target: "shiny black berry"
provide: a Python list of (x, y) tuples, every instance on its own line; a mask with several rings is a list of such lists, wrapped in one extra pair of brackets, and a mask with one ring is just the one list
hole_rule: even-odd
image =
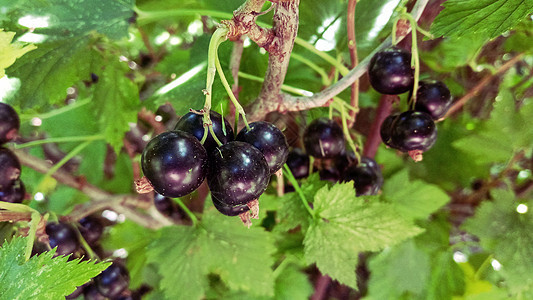
[(57, 247), (56, 255), (67, 255), (75, 252), (80, 248), (80, 243), (77, 235), (76, 230), (72, 225), (65, 223), (50, 223), (46, 225), (45, 231), (49, 237), (49, 243), (51, 248)]
[[(437, 129), (433, 120), (430, 115), (422, 112), (412, 111), (408, 111), (397, 115), (389, 116), (390, 120), (385, 120), (382, 125), (382, 138), (385, 143), (389, 146), (404, 152), (415, 150), (427, 151), (429, 149), (434, 145), (437, 135)], [(388, 130), (384, 127), (389, 126)]]
[(0, 190), (3, 190), (12, 186), (15, 180), (16, 180), (20, 177), (21, 167), (19, 160), (13, 152), (6, 148), (0, 147)]
[(249, 123), (249, 128), (244, 127), (238, 134), (235, 140), (249, 143), (260, 150), (263, 154), (269, 166), (271, 175), (272, 174), (279, 170), (286, 161), (289, 153), (289, 147), (284, 134), (273, 124), (263, 121)]
[(415, 110), (427, 113), (435, 120), (442, 118), (446, 113), (450, 107), (452, 100), (450, 92), (446, 85), (442, 82), (434, 80), (425, 80), (419, 82), (416, 100)]
[[(182, 117), (175, 126), (175, 130), (181, 130), (190, 133), (195, 136), (198, 140), (202, 140), (204, 134), (203, 115), (197, 114), (193, 112), (189, 112)], [(218, 113), (212, 110), (210, 112), (210, 117), (215, 134), (221, 143), (223, 144), (234, 140), (234, 132), (229, 122)], [(208, 135), (203, 145), (209, 155), (217, 146), (217, 144), (209, 132)], [(224, 129), (222, 125), (222, 119), (224, 122)]]
[(16, 179), (11, 185), (12, 186), (5, 187), (4, 189), (0, 190), (0, 201), (12, 203), (20, 203), (24, 200), (25, 196), (25, 187), (23, 183), (20, 179)]
[(380, 135), (383, 142), (383, 143), (389, 147), (394, 148), (398, 148), (391, 144), (392, 142), (392, 138), (391, 140), (393, 122), (398, 119), (398, 114), (393, 114), (388, 116), (383, 120), (383, 121), (380, 127)]
[(235, 216), (239, 215), (244, 212), (249, 211), (249, 207), (245, 204), (234, 205), (230, 205), (226, 204), (212, 196), (212, 201), (215, 208), (221, 213), (227, 216)]
[(345, 143), (342, 129), (335, 121), (325, 118), (319, 118), (310, 123), (306, 129), (303, 136), (304, 138), (304, 145), (306, 150), (309, 155), (319, 158), (331, 158), (341, 154), (345, 149)]
[(164, 215), (173, 219), (178, 220), (183, 218), (183, 215), (180, 209), (174, 200), (168, 197), (166, 197), (157, 193), (155, 193), (154, 198), (154, 205), (159, 212)]
[(179, 131), (168, 131), (157, 136), (150, 141), (144, 150), (141, 159), (141, 163), (144, 174), (151, 184), (156, 192), (167, 197), (180, 197), (189, 194), (198, 188), (205, 178), (207, 171), (207, 155), (205, 149), (195, 137), (187, 132)]
[(222, 202), (231, 205), (245, 204), (250, 201), (258, 198), (264, 192), (268, 185), (270, 178), (270, 173), (267, 161), (259, 150), (250, 144), (238, 141), (234, 141), (223, 145), (211, 154), (209, 162), (210, 167), (207, 182), (213, 196)]
[(107, 298), (99, 292), (96, 286), (97, 285), (93, 283), (86, 286), (83, 291), (84, 295), (84, 300), (106, 300), (109, 298)]
[(383, 94), (392, 94), (392, 95), (404, 93), (412, 89), (414, 82), (414, 71), (411, 67), (411, 53), (398, 47), (390, 47), (390, 48), (377, 52), (371, 59), (368, 69), (368, 73), (371, 85), (377, 91)]
[(20, 120), (16, 112), (10, 105), (0, 102), (0, 144), (2, 144), (12, 140), (17, 134), (20, 127)]
[(353, 181), (356, 192), (356, 196), (367, 195), (376, 195), (383, 184), (383, 178), (381, 170), (377, 164), (373, 159), (366, 157), (362, 157), (360, 162), (357, 164), (353, 164), (349, 166), (344, 170), (343, 177), (343, 181), (346, 182)]
[(95, 283), (96, 287), (100, 294), (106, 297), (110, 298), (114, 298), (119, 296), (129, 285), (130, 278), (127, 270), (121, 263), (117, 262), (113, 262), (110, 266), (95, 278)]
[(104, 225), (101, 218), (94, 216), (88, 216), (79, 220), (80, 227), (79, 228), (80, 232), (89, 245), (96, 245), (99, 240), (104, 230)]
[(305, 178), (309, 176), (310, 161), (309, 157), (302, 149), (298, 148), (294, 148), (293, 150), (289, 152), (288, 157), (286, 162), (294, 177), (297, 179)]

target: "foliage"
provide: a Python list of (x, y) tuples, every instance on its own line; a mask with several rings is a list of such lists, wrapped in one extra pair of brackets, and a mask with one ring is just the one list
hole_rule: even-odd
[[(434, 36), (420, 41), (421, 79), (433, 78), (446, 82), (455, 100), (473, 94), (455, 113), (438, 123), (438, 140), (420, 163), (381, 144), (375, 157), (385, 177), (379, 195), (355, 197), (353, 183), (334, 183), (320, 179), (319, 171), (297, 181), (299, 190), (291, 193), (286, 179), (273, 176), (268, 190), (259, 198), (260, 210), (250, 229), (243, 226), (238, 217), (225, 217), (216, 211), (205, 188), (171, 203), (180, 208), (174, 216), (163, 215), (151, 204), (152, 196), (137, 196), (131, 183), (140, 176), (140, 153), (148, 140), (163, 130), (171, 130), (179, 116), (204, 106), (209, 42), (218, 22), (229, 19), (245, 0), (171, 0), (100, 0), (96, 6), (93, 0), (0, 0), (0, 101), (12, 104), (21, 118), (20, 139), (4, 145), (10, 149), (25, 148), (28, 156), (50, 168), (49, 160), (73, 182), (45, 177), (26, 161), (20, 173), (29, 197), (24, 202), (52, 220), (79, 216), (99, 203), (95, 213), (108, 217), (101, 243), (93, 247), (102, 260), (108, 255), (124, 257), (131, 278), (129, 290), (145, 293), (142, 299), (309, 299), (313, 293), (326, 293), (325, 297), (346, 297), (350, 299), (533, 299), (532, 218), (533, 72), (532, 22), (533, 4), (532, 0), (466, 0), (430, 1), (418, 24)], [(347, 31), (347, 1), (300, 0), (298, 34), (283, 84), (305, 94), (317, 94), (344, 77), (351, 64)], [(61, 299), (105, 269), (108, 264), (54, 257), (54, 249), (24, 261), (26, 222), (0, 223), (0, 275), (0, 299)], [(238, 98), (248, 114), (261, 91), (270, 60), (268, 53), (247, 38), (243, 45), (238, 78), (232, 78), (234, 41), (223, 42), (217, 53), (229, 83), (238, 82)], [(393, 22), (405, 9), (409, 1), (388, 0), (384, 1), (357, 1), (354, 21), (359, 62), (363, 62), (390, 34)], [(354, 128), (348, 129), (359, 150), (380, 137), (370, 130), (377, 117), (381, 96), (370, 87), (365, 75), (360, 79), (359, 108)], [(270, 114), (266, 117), (284, 131), (292, 147), (301, 146), (301, 133), (309, 121), (321, 117), (342, 118), (342, 112), (317, 106), (306, 111)], [(212, 108), (233, 122), (233, 107), (218, 77), (214, 80)], [(257, 23), (270, 29), (276, 5), (267, 1)], [(392, 113), (407, 107), (406, 94), (392, 104)], [(353, 106), (348, 88), (335, 99)], [(327, 275), (336, 283), (319, 287), (321, 275)], [(320, 169), (335, 162), (325, 160), (312, 166)], [(57, 151), (53, 156), (44, 144), (52, 144)], [(68, 163), (60, 159), (79, 150)], [(511, 58), (515, 62), (511, 68), (502, 68)], [(409, 48), (409, 37), (399, 47)], [(89, 255), (84, 249), (74, 256)]]
[(68, 261), (68, 256), (62, 256), (54, 257), (55, 249), (32, 257), (26, 262), (23, 254), (26, 244), (26, 238), (15, 238), (10, 242), (5, 242), (0, 249), (0, 281), (2, 285), (0, 292), (0, 299), (62, 299), (74, 291), (76, 287), (84, 284), (104, 270), (109, 266), (109, 263), (95, 263), (95, 261), (86, 261), (84, 262), (79, 259)]

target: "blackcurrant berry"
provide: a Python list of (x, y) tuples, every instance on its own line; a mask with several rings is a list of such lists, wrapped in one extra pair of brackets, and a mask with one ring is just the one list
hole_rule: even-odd
[(17, 179), (18, 180), (13, 181), (12, 185), (0, 190), (0, 201), (8, 202), (13, 203), (20, 203), (24, 200), (25, 196), (25, 187), (21, 180)]
[(0, 102), (0, 144), (6, 143), (14, 138), (18, 132), (20, 125), (20, 121), (18, 115), (14, 109), (10, 105)]
[(270, 173), (267, 161), (259, 150), (250, 144), (238, 141), (234, 141), (223, 145), (217, 150), (213, 151), (209, 161), (210, 169), (207, 178), (208, 185), (211, 191), (212, 195), (224, 203), (231, 205), (245, 204), (250, 201), (256, 199), (264, 192), (268, 185), (270, 178)]
[(227, 216), (236, 216), (244, 212), (249, 211), (249, 207), (245, 204), (234, 205), (230, 205), (226, 204), (212, 196), (212, 201), (215, 208), (221, 213)]
[(343, 179), (344, 182), (354, 181), (354, 187), (356, 191), (356, 196), (367, 195), (376, 195), (381, 187), (383, 183), (383, 178), (381, 170), (377, 164), (373, 159), (366, 157), (362, 157), (360, 162), (357, 164), (352, 164), (344, 170)]
[(104, 225), (102, 221), (99, 217), (93, 216), (88, 216), (79, 220), (80, 226), (80, 232), (89, 245), (96, 245), (101, 236), (104, 230)]
[(84, 294), (84, 300), (107, 300), (108, 298), (101, 294), (94, 283), (92, 283), (85, 287), (83, 292)]
[(310, 123), (304, 133), (304, 145), (306, 150), (309, 155), (319, 158), (332, 158), (342, 153), (345, 149), (345, 143), (342, 129), (335, 121), (325, 118), (319, 118)]
[(415, 110), (427, 113), (435, 120), (442, 118), (448, 110), (452, 101), (451, 95), (449, 90), (446, 85), (442, 82), (434, 80), (425, 80), (419, 82), (419, 86), (417, 92)]
[[(181, 130), (190, 133), (195, 136), (198, 140), (202, 140), (204, 134), (205, 128), (203, 124), (203, 115), (198, 114), (193, 112), (189, 112), (182, 117), (175, 126), (175, 130)], [(213, 130), (216, 136), (223, 145), (228, 142), (234, 140), (234, 132), (229, 122), (218, 113), (212, 110), (210, 112), (210, 117), (212, 124)], [(203, 145), (209, 155), (218, 146), (209, 132), (208, 135)], [(222, 121), (224, 121), (224, 128), (223, 130)]]
[(49, 243), (51, 248), (57, 247), (56, 255), (65, 255), (70, 254), (75, 252), (79, 249), (80, 243), (76, 231), (76, 229), (69, 224), (65, 223), (50, 223), (46, 225), (45, 231), (49, 237)]
[(286, 162), (294, 177), (297, 179), (305, 178), (309, 176), (309, 172), (310, 162), (309, 155), (305, 154), (303, 150), (299, 148), (295, 148), (289, 152), (288, 157)]
[(249, 129), (245, 126), (238, 134), (235, 140), (249, 143), (260, 150), (263, 154), (269, 166), (271, 175), (272, 174), (279, 170), (287, 160), (289, 149), (287, 141), (284, 134), (273, 124), (263, 121), (249, 123)]
[(394, 114), (386, 117), (381, 124), (380, 129), (380, 135), (383, 142), (389, 147), (394, 148), (398, 148), (391, 144), (392, 142), (391, 136), (393, 123), (397, 118), (399, 114)]
[[(437, 135), (437, 130), (433, 120), (430, 115), (422, 112), (412, 111), (408, 111), (392, 117), (389, 124), (390, 124), (390, 134), (389, 141), (385, 142), (384, 136), (382, 134), (385, 143), (391, 147), (399, 150), (405, 152), (413, 150), (417, 150), (426, 151), (434, 145)], [(383, 125), (386, 125), (385, 120)]]
[(411, 67), (411, 53), (398, 47), (390, 47), (390, 48), (377, 52), (371, 59), (368, 69), (368, 73), (371, 85), (377, 91), (383, 94), (390, 94), (394, 95), (403, 93), (412, 89), (414, 82), (414, 71)]
[(121, 263), (117, 262), (113, 262), (111, 265), (94, 279), (97, 290), (104, 296), (110, 298), (114, 298), (119, 296), (129, 285), (130, 278), (129, 273), (125, 267)]
[(12, 186), (13, 182), (18, 179), (20, 175), (21, 167), (19, 160), (13, 152), (6, 148), (0, 147), (0, 190), (3, 190)]
[(187, 132), (179, 131), (169, 131), (161, 134), (152, 139), (144, 150), (141, 159), (141, 163), (144, 174), (155, 190), (160, 194), (169, 197), (180, 197), (188, 194), (197, 189), (203, 181), (207, 172), (207, 155), (205, 149), (195, 137)]
[(183, 218), (183, 215), (174, 200), (168, 197), (166, 197), (157, 193), (155, 193), (154, 198), (154, 205), (159, 212), (164, 215), (171, 218), (178, 220)]

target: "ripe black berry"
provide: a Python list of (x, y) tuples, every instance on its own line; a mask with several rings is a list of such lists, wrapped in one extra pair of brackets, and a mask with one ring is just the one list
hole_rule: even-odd
[(65, 255), (73, 253), (77, 251), (80, 247), (80, 243), (75, 229), (70, 224), (64, 223), (48, 223), (45, 230), (49, 238), (49, 243), (51, 248), (57, 247), (56, 255)]
[(245, 204), (234, 205), (230, 205), (226, 204), (212, 196), (212, 201), (215, 208), (221, 213), (227, 216), (236, 216), (244, 212), (249, 211), (249, 207)]
[(208, 185), (211, 191), (212, 195), (224, 203), (231, 205), (245, 204), (250, 201), (256, 199), (265, 191), (270, 179), (270, 173), (267, 161), (259, 150), (250, 144), (238, 141), (233, 141), (222, 146), (217, 150), (213, 151), (209, 161), (210, 169), (207, 178)]
[(157, 136), (150, 141), (143, 152), (141, 159), (141, 163), (144, 174), (152, 185), (155, 191), (162, 195), (170, 197), (180, 197), (188, 194), (195, 190), (203, 181), (207, 172), (207, 155), (205, 150), (198, 140), (192, 135), (186, 132), (180, 131), (168, 131)]
[(304, 145), (306, 150), (309, 155), (319, 158), (332, 158), (342, 153), (345, 149), (345, 143), (342, 129), (335, 121), (325, 118), (319, 118), (310, 123), (304, 133)]
[(84, 300), (106, 300), (109, 298), (107, 298), (99, 292), (94, 282), (85, 287), (83, 292), (84, 294)]
[(294, 177), (297, 179), (305, 178), (309, 176), (309, 172), (310, 162), (309, 155), (305, 154), (303, 150), (299, 148), (295, 148), (289, 152), (288, 157), (286, 162)]
[[(198, 140), (202, 140), (204, 134), (203, 115), (197, 114), (193, 112), (189, 112), (182, 117), (175, 126), (175, 130), (181, 130), (190, 133), (195, 136)], [(212, 110), (210, 112), (210, 117), (212, 124), (213, 130), (216, 136), (222, 144), (229, 142), (234, 140), (234, 132), (229, 122), (218, 113)], [(203, 145), (209, 155), (218, 146), (209, 132), (208, 135)], [(223, 131), (222, 120), (224, 121), (225, 132)]]
[(383, 183), (383, 178), (381, 170), (377, 164), (373, 159), (366, 157), (362, 157), (360, 162), (357, 164), (353, 164), (349, 166), (344, 170), (343, 177), (344, 182), (354, 181), (354, 187), (356, 191), (356, 196), (367, 195), (376, 195), (381, 187)]
[(20, 163), (18, 159), (15, 154), (6, 148), (0, 147), (0, 190), (2, 190), (11, 187), (15, 180), (19, 178), (21, 169)]
[(450, 92), (446, 85), (442, 82), (434, 80), (425, 80), (419, 82), (416, 101), (415, 110), (427, 113), (435, 120), (437, 120), (441, 118), (445, 115), (449, 108), (452, 100)]
[(182, 219), (182, 214), (176, 203), (173, 199), (164, 196), (157, 193), (155, 193), (154, 198), (154, 205), (158, 211), (162, 214), (166, 216), (177, 220)]
[(80, 226), (80, 232), (89, 245), (95, 245), (100, 238), (104, 230), (104, 226), (101, 219), (98, 217), (92, 216), (88, 216), (79, 220)]
[(371, 85), (377, 91), (383, 94), (400, 94), (408, 91), (412, 88), (414, 81), (414, 71), (411, 67), (411, 53), (398, 47), (390, 47), (390, 48), (377, 52), (371, 59), (368, 69), (368, 73)]
[(288, 144), (284, 134), (274, 125), (270, 123), (262, 121), (249, 123), (249, 130), (246, 126), (238, 133), (236, 140), (249, 143), (260, 150), (263, 154), (269, 166), (271, 175), (272, 174), (279, 170), (286, 161), (289, 153)]
[(0, 102), (0, 144), (5, 143), (13, 139), (16, 135), (20, 127), (20, 121), (18, 115), (14, 109), (10, 105)]
[(110, 298), (114, 298), (119, 296), (129, 285), (130, 278), (127, 270), (122, 264), (117, 262), (113, 262), (110, 266), (95, 278), (95, 284), (98, 291), (104, 296)]
[(21, 180), (17, 179), (18, 180), (13, 181), (12, 185), (0, 190), (0, 201), (2, 201), (12, 203), (20, 203), (24, 200), (25, 194), (25, 187)]
[(407, 111), (398, 115), (388, 116), (382, 124), (381, 131), (381, 135), (384, 143), (391, 147), (399, 150), (405, 152), (413, 150), (417, 150), (426, 151), (434, 145), (437, 135), (437, 129), (430, 115), (422, 112), (412, 111)]

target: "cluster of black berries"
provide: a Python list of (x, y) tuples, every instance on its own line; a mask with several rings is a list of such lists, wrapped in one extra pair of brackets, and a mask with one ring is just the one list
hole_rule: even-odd
[[(420, 154), (430, 149), (436, 141), (437, 131), (434, 121), (444, 117), (451, 104), (451, 93), (445, 84), (439, 81), (431, 80), (422, 80), (419, 84), (416, 94), (416, 103), (414, 109), (402, 113), (389, 115), (382, 123), (380, 132), (382, 140), (387, 146), (405, 152), (416, 151)], [(397, 47), (392, 47), (375, 54), (371, 60), (368, 71), (370, 82), (374, 89), (381, 93), (394, 95), (404, 93), (408, 91), (413, 92), (414, 78), (414, 72), (411, 66), (411, 53)]]
[[(0, 146), (0, 201), (15, 203), (20, 203), (24, 200), (25, 194), (25, 188), (23, 183), (20, 179), (21, 167), (19, 160), (13, 152), (6, 148)], [(17, 113), (11, 106), (0, 102), (0, 145), (13, 140), (17, 134), (20, 126), (20, 121)]]
[(336, 182), (346, 182), (353, 181), (356, 196), (377, 194), (383, 183), (383, 178), (381, 170), (377, 164), (372, 158), (362, 156), (359, 162), (353, 151), (345, 151), (345, 142), (343, 132), (341, 128), (335, 121), (325, 118), (319, 118), (310, 123), (304, 133), (304, 144), (307, 154), (297, 147), (290, 152), (287, 162), (287, 164), (296, 179), (307, 177), (309, 173), (309, 159), (308, 154), (320, 160), (319, 173), (321, 179)]
[(218, 145), (209, 131), (203, 145), (200, 143), (205, 133), (203, 115), (192, 112), (187, 113), (178, 122), (173, 131), (167, 131), (155, 137), (148, 143), (141, 156), (141, 164), (145, 176), (155, 191), (162, 196), (174, 198), (184, 196), (196, 190), (206, 178), (211, 193), (214, 206), (223, 214), (229, 216), (235, 216), (249, 211), (252, 202), (258, 198), (266, 190), (272, 174), (281, 168), (287, 159), (289, 150), (285, 136), (277, 127), (270, 123), (262, 121), (254, 122), (245, 127), (234, 137), (233, 129), (227, 120), (214, 111), (210, 111), (213, 132), (222, 145)]
[[(75, 225), (63, 222), (51, 222), (47, 224), (45, 230), (49, 240), (49, 244), (52, 249), (56, 247), (56, 256), (63, 255), (71, 255), (70, 258), (83, 257), (86, 259), (84, 250), (82, 249), (78, 232), (92, 249), (99, 253), (100, 258), (105, 255), (99, 243), (101, 237), (105, 227), (105, 221), (102, 217), (94, 216), (88, 216), (83, 218)], [(130, 278), (129, 273), (121, 261), (115, 259), (110, 266), (100, 274), (94, 278), (88, 283), (79, 287), (70, 295), (65, 299), (77, 299), (82, 293), (85, 300), (98, 299), (111, 299), (115, 300), (136, 299), (140, 299), (140, 296), (135, 292), (128, 290)], [(38, 244), (34, 249), (34, 253), (38, 253), (48, 250), (48, 246)]]

